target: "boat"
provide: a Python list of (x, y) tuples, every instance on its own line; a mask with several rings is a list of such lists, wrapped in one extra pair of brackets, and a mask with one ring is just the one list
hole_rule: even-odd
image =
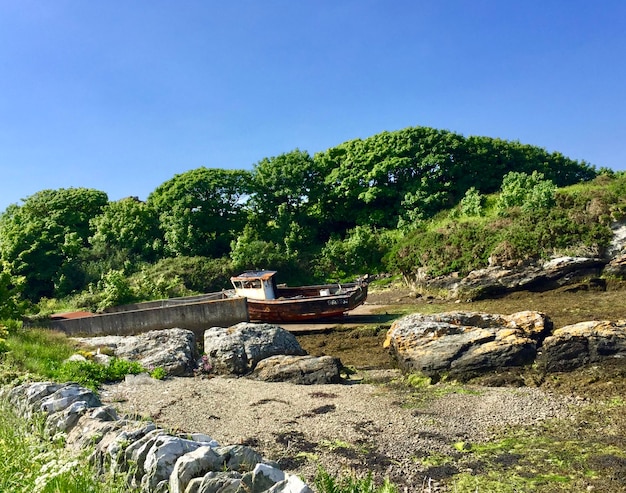
[(355, 282), (343, 284), (332, 284), (292, 287), (277, 284), (275, 279), (276, 271), (262, 270), (260, 271), (248, 271), (231, 278), (234, 289), (235, 295), (247, 298), (249, 317), (251, 321), (274, 322), (298, 322), (342, 316), (347, 312), (366, 302), (368, 287), (367, 278), (359, 279)]

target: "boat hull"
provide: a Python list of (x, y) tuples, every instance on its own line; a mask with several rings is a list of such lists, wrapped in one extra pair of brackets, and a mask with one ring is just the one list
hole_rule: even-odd
[[(250, 321), (277, 322), (293, 322), (306, 321), (343, 316), (347, 312), (364, 303), (367, 297), (367, 284), (361, 283), (342, 287), (342, 293), (338, 294), (319, 295), (326, 290), (324, 286), (314, 286), (306, 288), (306, 292), (301, 288), (279, 288), (279, 298), (272, 300), (259, 300), (247, 298)], [(332, 293), (331, 288), (337, 288), (329, 286), (327, 290)]]

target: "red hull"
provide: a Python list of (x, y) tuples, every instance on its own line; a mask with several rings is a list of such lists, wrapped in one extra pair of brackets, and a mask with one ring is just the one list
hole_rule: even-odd
[[(280, 298), (272, 300), (257, 300), (248, 298), (248, 308), (250, 320), (269, 322), (295, 322), (335, 317), (340, 316), (364, 303), (367, 297), (367, 283), (360, 283), (353, 285), (341, 287), (344, 293), (321, 296), (320, 292), (325, 286), (315, 286), (304, 288), (283, 288), (279, 289)], [(317, 293), (313, 297), (308, 293)]]

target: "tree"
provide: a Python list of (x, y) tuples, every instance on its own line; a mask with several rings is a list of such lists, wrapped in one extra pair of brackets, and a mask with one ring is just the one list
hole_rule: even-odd
[(15, 277), (11, 275), (9, 268), (5, 261), (0, 264), (0, 321), (10, 319), (17, 319), (24, 313), (26, 306), (25, 302), (21, 298), (21, 292), (24, 286), (25, 279), (22, 277)]
[(162, 234), (159, 228), (159, 223), (156, 211), (134, 197), (129, 197), (115, 202), (111, 202), (105, 206), (100, 214), (91, 220), (91, 226), (94, 232), (89, 240), (95, 252), (105, 256), (113, 255), (119, 252), (123, 252), (125, 256), (131, 256), (144, 261), (154, 261), (162, 249)]
[(316, 205), (322, 193), (323, 181), (314, 161), (307, 152), (296, 150), (274, 157), (263, 159), (254, 166), (252, 194), (250, 201), (251, 221), (256, 231), (256, 235), (266, 241), (276, 244), (281, 251), (292, 254), (296, 251), (309, 246), (316, 236), (319, 221)]
[(83, 188), (69, 188), (71, 189), (43, 190), (25, 199), (22, 205), (12, 204), (0, 217), (0, 258), (7, 262), (12, 275), (25, 277), (24, 296), (31, 300), (36, 300), (42, 297), (63, 296), (75, 289), (82, 287), (83, 279), (77, 263), (81, 250), (87, 246), (90, 233), (90, 220), (99, 214), (108, 201), (107, 196), (104, 192)]
[(251, 175), (248, 171), (215, 169), (201, 167), (178, 175), (158, 187), (148, 198), (147, 202), (158, 214), (161, 227), (164, 232), (166, 254), (174, 256), (180, 255), (218, 257), (228, 253), (231, 240), (243, 229), (246, 221), (245, 202), (250, 192)]

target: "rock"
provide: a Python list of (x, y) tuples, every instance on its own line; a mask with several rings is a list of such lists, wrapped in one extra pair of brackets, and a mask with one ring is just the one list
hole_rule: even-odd
[(75, 338), (79, 342), (92, 348), (107, 347), (117, 358), (138, 362), (145, 368), (150, 369), (159, 367), (164, 369), (167, 375), (174, 376), (191, 376), (195, 367), (196, 355), (196, 338), (192, 331), (176, 328), (156, 330), (133, 336), (111, 336), (87, 338)]
[(615, 258), (622, 255), (626, 254), (626, 221), (616, 221), (611, 225), (611, 229), (613, 233), (613, 237), (609, 246), (607, 250), (607, 254), (609, 258)]
[(553, 335), (544, 340), (540, 355), (537, 359), (538, 365), (546, 371), (566, 371), (610, 357), (621, 358), (626, 358), (626, 320), (614, 321), (593, 321), (583, 322), (563, 327), (554, 331)]
[(599, 258), (575, 257), (557, 257), (546, 262), (530, 261), (510, 266), (495, 265), (470, 272), (465, 278), (449, 286), (451, 296), (463, 299), (471, 299), (475, 300), (521, 290), (529, 290), (544, 291), (578, 282), (583, 279), (599, 277), (607, 260)]
[(432, 377), (439, 378), (445, 374), (459, 378), (468, 378), (487, 371), (505, 367), (518, 366), (530, 363), (535, 359), (537, 345), (546, 337), (552, 326), (548, 318), (541, 313), (526, 311), (507, 316), (473, 312), (451, 312), (433, 315), (414, 314), (406, 316), (394, 322), (388, 332), (384, 346), (390, 349), (400, 368), (406, 372), (421, 372)]
[(161, 482), (165, 481), (169, 482), (170, 476), (178, 459), (182, 456), (188, 453), (198, 449), (201, 445), (197, 442), (167, 435), (161, 435), (156, 437), (146, 455), (144, 463), (144, 474), (141, 480), (141, 486), (143, 491), (149, 493), (155, 490)]
[(171, 493), (184, 493), (188, 485), (192, 479), (202, 477), (208, 472), (213, 471), (220, 470), (223, 465), (222, 456), (216, 453), (214, 449), (208, 446), (203, 446), (180, 457), (176, 462), (173, 470), (170, 476), (170, 482), (169, 484)]
[(208, 358), (214, 372), (224, 374), (231, 374), (242, 375), (254, 370), (260, 360), (277, 355), (305, 355), (306, 353), (300, 346), (294, 335), (278, 326), (267, 324), (243, 323), (227, 328), (214, 327), (205, 331), (204, 336), (204, 351)]
[(306, 356), (292, 356), (281, 355), (270, 357), (262, 360), (257, 364), (252, 376), (256, 379), (271, 382), (283, 381), (298, 384), (318, 384), (339, 383), (341, 380), (340, 373), (342, 366), (340, 361), (336, 358), (329, 356), (316, 357), (308, 355)]
[(268, 493), (313, 493), (313, 490), (309, 487), (298, 477), (294, 475), (291, 475), (283, 481), (278, 483), (268, 490)]
[(201, 479), (193, 480), (189, 485), (186, 493), (236, 493), (241, 485), (242, 474), (232, 471), (217, 472), (213, 471), (208, 473)]
[(57, 389), (54, 393), (43, 398), (40, 402), (39, 409), (45, 413), (50, 414), (63, 410), (67, 408), (76, 402), (81, 401), (85, 402), (86, 407), (97, 407), (102, 405), (98, 396), (94, 392), (76, 384), (67, 384)]
[(114, 437), (108, 444), (104, 444), (100, 447), (108, 458), (111, 465), (111, 473), (114, 473), (127, 470), (126, 453), (128, 446), (157, 429), (154, 423), (147, 423), (128, 429), (123, 430)]
[(257, 464), (252, 472), (253, 477), (252, 484), (252, 493), (259, 493), (267, 490), (274, 486), (277, 483), (284, 481), (286, 477), (285, 473), (282, 470), (262, 463)]
[(59, 432), (66, 433), (72, 429), (77, 424), (80, 417), (86, 413), (89, 407), (86, 401), (81, 400), (72, 403), (68, 407), (61, 411), (53, 413), (47, 417), (45, 427), (48, 433), (52, 436)]
[(626, 254), (622, 254), (612, 259), (607, 265), (604, 270), (604, 275), (621, 279), (626, 279)]

